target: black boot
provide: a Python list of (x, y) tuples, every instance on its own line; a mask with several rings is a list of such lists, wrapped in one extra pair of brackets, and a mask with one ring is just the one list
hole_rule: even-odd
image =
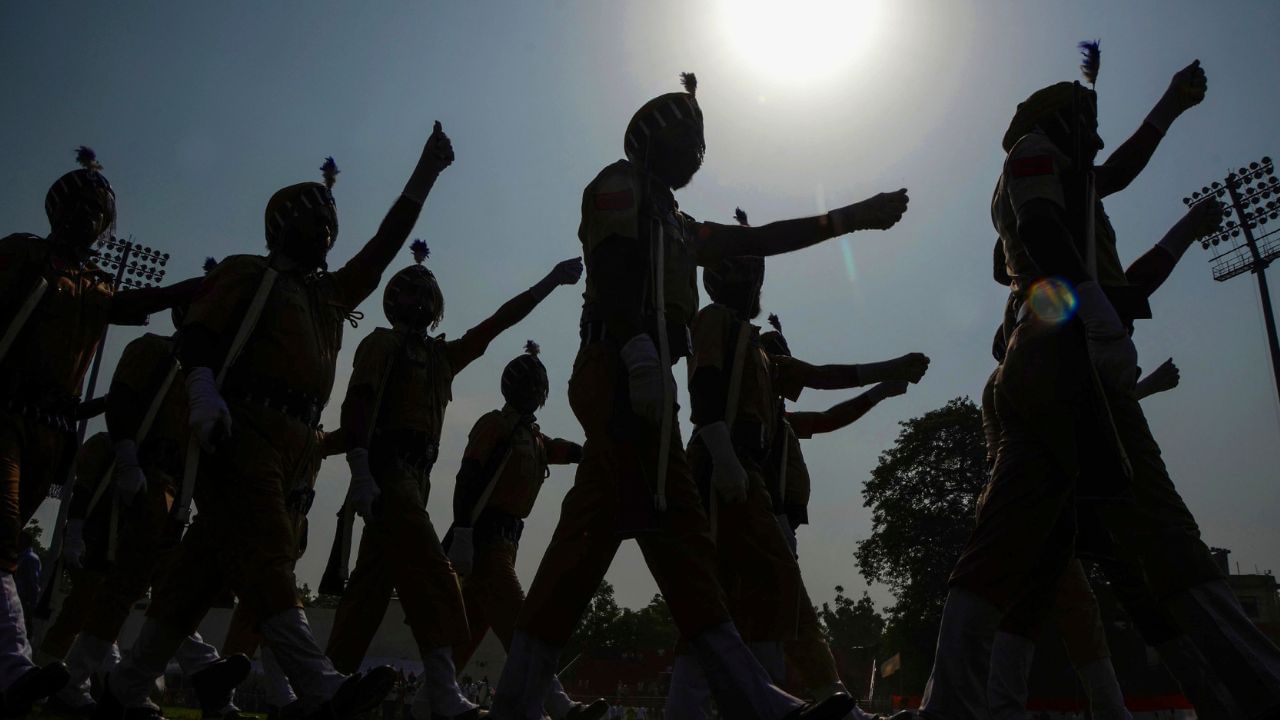
[(323, 704), (309, 716), (310, 720), (348, 720), (378, 707), (394, 687), (398, 674), (394, 669), (388, 666), (379, 666), (370, 669), (366, 674), (356, 673), (348, 677), (331, 699)]
[(62, 662), (53, 662), (46, 665), (30, 669), (0, 694), (0, 718), (22, 718), (29, 714), (33, 705), (61, 690), (69, 680), (69, 672)]
[(190, 677), (190, 681), (203, 714), (205, 718), (235, 717), (224, 712), (232, 702), (233, 692), (248, 676), (251, 670), (251, 661), (243, 654), (234, 654), (215, 661)]
[(565, 716), (565, 720), (601, 720), (607, 716), (610, 706), (606, 700), (602, 699), (598, 699), (589, 704), (575, 703)]
[(812, 703), (808, 703), (789, 714), (786, 720), (841, 720), (847, 716), (857, 704), (847, 693), (838, 692), (821, 701)]

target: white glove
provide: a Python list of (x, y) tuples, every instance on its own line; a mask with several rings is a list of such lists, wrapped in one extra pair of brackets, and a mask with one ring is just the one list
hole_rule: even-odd
[(1136, 349), (1127, 331), (1100, 285), (1092, 280), (1076, 285), (1076, 294), (1078, 301), (1077, 313), (1085, 327), (1088, 353), (1103, 385), (1118, 390), (1132, 390), (1136, 385), (1138, 373)]
[(189, 406), (189, 424), (203, 448), (208, 452), (213, 452), (215, 443), (222, 438), (231, 435), (231, 417), (228, 407), (218, 391), (212, 370), (206, 367), (195, 367), (187, 374), (186, 383)]
[(144, 493), (147, 487), (146, 478), (140, 466), (137, 456), (137, 448), (134, 440), (121, 440), (114, 444), (115, 455), (116, 459), (114, 473), (115, 491), (118, 499), (125, 507), (131, 507), (139, 493)]
[(733, 504), (745, 501), (747, 494), (747, 474), (740, 462), (733, 447), (728, 426), (723, 420), (701, 427), (700, 434), (713, 460), (712, 483), (724, 502)]
[(83, 537), (83, 520), (77, 519), (68, 519), (66, 523), (61, 552), (63, 559), (71, 568), (81, 569), (82, 559), (86, 549)]
[(458, 576), (472, 574), (474, 557), (473, 536), (473, 528), (454, 526), (452, 533), (452, 539), (448, 554), (448, 558)]
[(789, 518), (785, 513), (774, 515), (789, 549), (793, 557), (798, 557), (798, 548), (796, 535)]
[(636, 414), (656, 425), (660, 423), (666, 409), (663, 407), (666, 372), (661, 366), (657, 350), (651, 338), (646, 334), (642, 333), (630, 339), (620, 350), (621, 359), (628, 370), (629, 389), (632, 408)]
[(351, 475), (351, 480), (347, 496), (347, 500), (358, 515), (367, 519), (371, 516), (374, 503), (381, 493), (369, 467), (368, 452), (366, 448), (356, 448), (349, 451), (346, 456)]

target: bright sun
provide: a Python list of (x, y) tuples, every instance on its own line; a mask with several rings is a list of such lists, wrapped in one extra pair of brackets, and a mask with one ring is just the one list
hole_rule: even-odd
[(873, 40), (880, 13), (881, 0), (720, 0), (720, 18), (728, 40), (749, 70), (771, 81), (784, 81), (790, 84), (808, 84), (829, 79), (848, 69), (862, 55)]

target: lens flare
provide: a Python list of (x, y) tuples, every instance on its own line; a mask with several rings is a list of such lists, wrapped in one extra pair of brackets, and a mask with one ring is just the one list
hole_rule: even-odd
[(1065, 323), (1072, 318), (1079, 303), (1071, 286), (1060, 278), (1045, 278), (1034, 283), (1030, 288), (1027, 295), (1027, 303), (1030, 310), (1040, 321), (1055, 324)]

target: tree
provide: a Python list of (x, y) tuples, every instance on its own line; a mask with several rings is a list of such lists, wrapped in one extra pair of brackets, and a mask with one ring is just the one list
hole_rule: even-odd
[(985, 443), (979, 409), (968, 398), (957, 398), (936, 410), (900, 423), (902, 429), (893, 447), (883, 453), (862, 491), (865, 502), (872, 510), (872, 532), (869, 538), (859, 541), (855, 556), (866, 581), (886, 583), (896, 600), (889, 609), (883, 654), (902, 653), (902, 682), (909, 687), (921, 687), (932, 664), (935, 639), (947, 590), (948, 577), (973, 526), (975, 502), (987, 480)]
[(608, 581), (602, 581), (579, 622), (563, 654), (567, 659), (583, 653), (609, 654), (626, 650), (673, 648), (678, 638), (678, 632), (664, 598), (656, 593), (646, 606), (638, 610), (618, 607), (614, 589)]
[(832, 603), (823, 603), (817, 614), (821, 627), (829, 645), (834, 649), (847, 649), (873, 647), (880, 644), (885, 627), (885, 620), (876, 609), (874, 603), (865, 591), (859, 599), (855, 600), (845, 595), (843, 586), (835, 586), (836, 596)]

